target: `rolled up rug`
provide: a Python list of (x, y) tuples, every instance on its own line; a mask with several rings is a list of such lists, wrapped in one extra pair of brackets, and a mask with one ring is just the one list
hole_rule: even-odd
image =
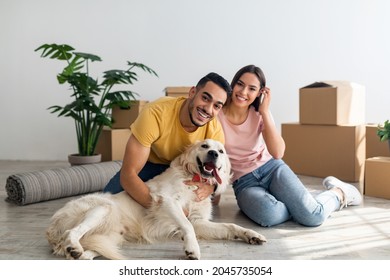
[(87, 193), (101, 191), (109, 181), (120, 169), (122, 165), (122, 161), (112, 161), (93, 164), (82, 165), (39, 171), (27, 172), (11, 175), (7, 179), (5, 188), (7, 193), (6, 201), (20, 205), (25, 205), (55, 199)]

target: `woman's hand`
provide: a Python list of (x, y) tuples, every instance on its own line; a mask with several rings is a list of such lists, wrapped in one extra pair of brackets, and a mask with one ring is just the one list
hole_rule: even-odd
[(271, 99), (271, 92), (269, 88), (267, 87), (265, 87), (260, 90), (261, 95), (260, 96), (261, 102), (260, 102), (258, 110), (262, 115), (269, 112), (270, 103)]

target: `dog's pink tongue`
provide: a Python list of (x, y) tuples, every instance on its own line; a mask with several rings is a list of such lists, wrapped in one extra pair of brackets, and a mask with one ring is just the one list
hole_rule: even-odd
[(212, 173), (215, 179), (216, 179), (219, 184), (222, 184), (222, 181), (218, 173), (217, 169), (215, 165), (211, 163), (206, 163), (205, 166), (206, 169), (210, 171), (211, 169), (212, 171)]

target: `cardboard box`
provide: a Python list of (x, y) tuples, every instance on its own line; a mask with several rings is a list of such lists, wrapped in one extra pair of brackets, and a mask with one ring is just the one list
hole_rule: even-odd
[(353, 182), (359, 182), (363, 180), (364, 174), (365, 152), (365, 125), (353, 126), (304, 125), (296, 123), (290, 124), (282, 124), (282, 135), (286, 144), (286, 151), (283, 159), (295, 173), (303, 175), (319, 177), (334, 176), (344, 181)]
[(383, 156), (390, 157), (390, 149), (388, 141), (381, 142), (379, 136), (377, 136), (377, 130), (378, 124), (367, 124), (366, 127), (366, 158), (376, 157), (379, 156)]
[(112, 129), (105, 127), (102, 132), (99, 138), (96, 149), (96, 153), (102, 154), (102, 161), (106, 161), (123, 160), (123, 158), (127, 142), (131, 134), (131, 130), (129, 128), (123, 129)]
[(300, 112), (299, 121), (302, 124), (329, 125), (359, 125), (365, 123), (365, 87), (355, 83), (344, 81), (327, 81), (325, 82), (317, 82), (301, 88), (299, 91)]
[(365, 170), (365, 184), (364, 191), (365, 195), (370, 196), (388, 199), (390, 199), (390, 157), (374, 157), (366, 159)]
[(182, 86), (180, 87), (166, 87), (165, 92), (166, 92), (166, 96), (177, 97), (183, 96), (184, 97), (188, 97), (188, 94), (191, 88), (192, 87), (188, 87)]
[(122, 108), (118, 106), (114, 106), (112, 109), (112, 117), (114, 121), (113, 125), (112, 126), (113, 129), (125, 128), (129, 128), (130, 126), (136, 119), (143, 108), (148, 102), (149, 101), (142, 100), (138, 100), (136, 101), (130, 101), (129, 107), (127, 108)]

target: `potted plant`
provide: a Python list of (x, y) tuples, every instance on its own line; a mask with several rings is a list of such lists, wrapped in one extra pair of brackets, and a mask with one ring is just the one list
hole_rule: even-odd
[(389, 145), (389, 151), (390, 149), (390, 124), (389, 120), (386, 120), (383, 125), (378, 125), (377, 134), (382, 142), (387, 140)]
[[(65, 62), (65, 68), (56, 76), (59, 84), (69, 84), (72, 92), (71, 96), (74, 98), (72, 102), (64, 106), (55, 105), (48, 108), (53, 113), (58, 113), (58, 116), (70, 117), (74, 119), (77, 137), (78, 149), (78, 157), (95, 156), (95, 149), (100, 135), (104, 126), (112, 127), (113, 120), (111, 116), (111, 110), (114, 105), (124, 107), (129, 105), (131, 100), (135, 100), (135, 98), (138, 94), (130, 90), (114, 90), (114, 86), (119, 85), (131, 85), (138, 80), (135, 69), (139, 69), (158, 77), (156, 72), (143, 64), (134, 62), (127, 62), (128, 68), (125, 70), (110, 70), (103, 72), (103, 76), (102, 80), (94, 79), (90, 74), (90, 62), (102, 61), (99, 56), (87, 53), (76, 52), (74, 48), (65, 44), (45, 44), (34, 50), (41, 52), (41, 57), (47, 57), (51, 59), (56, 59)], [(71, 160), (72, 154), (69, 159), (72, 164), (83, 164), (80, 162), (72, 163)], [(99, 155), (97, 161), (100, 161)]]

